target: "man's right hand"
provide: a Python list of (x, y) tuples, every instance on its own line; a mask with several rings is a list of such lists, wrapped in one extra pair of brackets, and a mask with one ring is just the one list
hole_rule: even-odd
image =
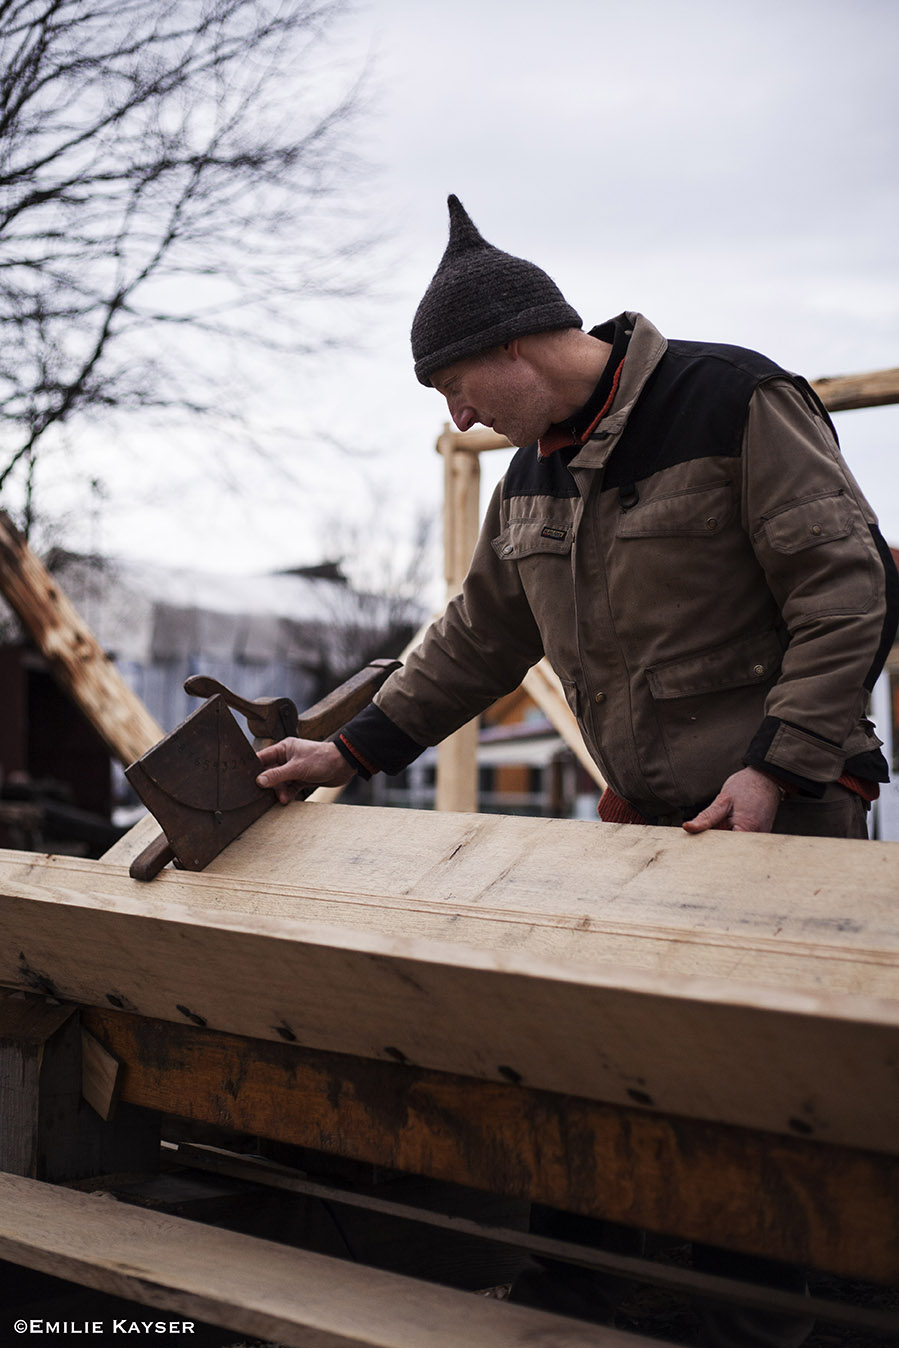
[(331, 741), (320, 742), (288, 737), (258, 751), (258, 757), (264, 769), (256, 779), (258, 787), (275, 789), (279, 801), (285, 805), (293, 800), (301, 789), (311, 786), (344, 786), (355, 776), (354, 770)]

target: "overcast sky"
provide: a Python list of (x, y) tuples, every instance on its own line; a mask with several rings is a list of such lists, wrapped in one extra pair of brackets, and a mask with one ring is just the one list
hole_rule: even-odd
[[(433, 445), (447, 414), (440, 398), (414, 381), (407, 339), (412, 315), (447, 241), (445, 195), (456, 192), (489, 242), (543, 265), (590, 326), (626, 308), (643, 312), (667, 335), (752, 346), (810, 377), (899, 366), (899, 152), (899, 7), (894, 0), (755, 0), (750, 4), (713, 0), (631, 0), (625, 4), (596, 0), (369, 0), (341, 28), (348, 67), (368, 58), (370, 107), (360, 148), (377, 166), (358, 203), (391, 232), (380, 300), (356, 311), (362, 349), (322, 358), (271, 395), (300, 430), (324, 432), (303, 448), (303, 488), (253, 479), (239, 498), (191, 483), (185, 455), (169, 469), (172, 506), (164, 522), (126, 507), (126, 496), (149, 489), (138, 468), (114, 480), (100, 528), (107, 549), (230, 570), (260, 570), (316, 560), (330, 548), (326, 522), (343, 512), (383, 533), (401, 532), (414, 505), (439, 510), (442, 472)], [(899, 406), (842, 413), (836, 418), (847, 459), (878, 512), (889, 540), (899, 544)], [(492, 454), (484, 464), (486, 493), (509, 455)], [(355, 445), (364, 455), (348, 458), (333, 442)]]

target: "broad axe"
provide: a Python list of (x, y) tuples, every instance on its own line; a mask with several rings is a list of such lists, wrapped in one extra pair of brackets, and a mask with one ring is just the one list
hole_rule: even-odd
[[(164, 831), (130, 863), (130, 876), (143, 882), (153, 879), (169, 861), (186, 870), (201, 870), (277, 800), (274, 790), (257, 787), (256, 778), (261, 770), (255, 749), (290, 736), (322, 741), (368, 704), (388, 675), (401, 666), (398, 660), (376, 659), (301, 715), (287, 696), (246, 700), (209, 676), (191, 675), (183, 685), (189, 694), (208, 699), (167, 736), (124, 771), (138, 796)], [(228, 708), (242, 712), (255, 739), (252, 748)], [(315, 788), (310, 786), (297, 794), (304, 800)]]

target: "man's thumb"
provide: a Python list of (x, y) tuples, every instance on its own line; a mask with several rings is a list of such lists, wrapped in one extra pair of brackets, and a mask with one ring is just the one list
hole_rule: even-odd
[(686, 831), (696, 833), (710, 829), (715, 829), (729, 816), (731, 809), (731, 803), (728, 797), (719, 795), (712, 803), (691, 820), (684, 821), (683, 827)]

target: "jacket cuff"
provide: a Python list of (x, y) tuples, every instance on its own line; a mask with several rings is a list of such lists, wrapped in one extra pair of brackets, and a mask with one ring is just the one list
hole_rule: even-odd
[(400, 772), (423, 753), (425, 748), (407, 735), (374, 704), (370, 704), (344, 727), (334, 739), (336, 746), (346, 760), (365, 780), (380, 771), (393, 775)]
[(845, 755), (841, 747), (798, 726), (775, 717), (766, 717), (752, 741), (743, 760), (744, 765), (766, 772), (788, 785), (793, 786), (803, 795), (819, 798), (823, 796), (826, 785), (837, 780), (843, 771)]

